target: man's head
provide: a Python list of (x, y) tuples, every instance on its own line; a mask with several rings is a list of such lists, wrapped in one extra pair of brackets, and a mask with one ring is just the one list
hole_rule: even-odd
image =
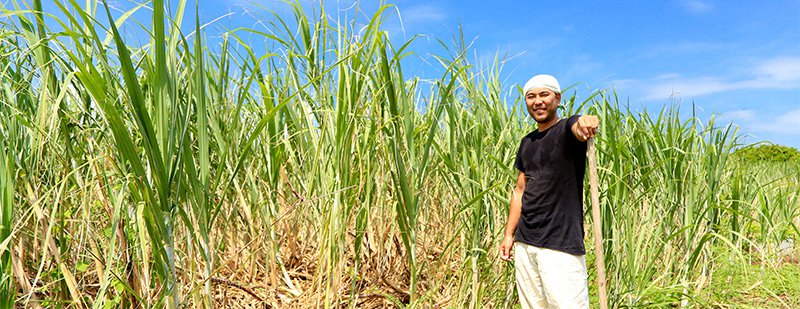
[(523, 89), (527, 110), (533, 119), (541, 124), (548, 123), (557, 118), (557, 109), (560, 104), (561, 94), (561, 88), (556, 78), (550, 75), (541, 74), (533, 77), (524, 85)]

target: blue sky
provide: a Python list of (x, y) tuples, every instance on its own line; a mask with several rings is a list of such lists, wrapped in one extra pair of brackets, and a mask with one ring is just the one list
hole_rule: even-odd
[[(563, 85), (578, 84), (579, 94), (596, 89), (615, 89), (621, 98), (627, 99), (635, 110), (657, 111), (665, 104), (676, 101), (688, 116), (694, 103), (701, 118), (706, 119), (715, 113), (720, 121), (737, 123), (750, 142), (765, 140), (800, 148), (800, 1), (726, 1), (704, 0), (630, 1), (397, 1), (388, 2), (395, 5), (403, 20), (392, 16), (384, 28), (398, 41), (418, 33), (426, 35), (411, 46), (422, 60), (431, 61), (429, 53), (442, 54), (435, 37), (450, 43), (460, 24), (467, 38), (474, 38), (472, 59), (481, 62), (490, 61), (497, 53), (510, 57), (504, 68), (505, 86), (510, 88), (537, 73), (549, 73), (558, 77)], [(201, 4), (202, 15), (217, 11), (215, 3), (235, 14), (249, 7), (248, 1), (229, 2), (204, 0)], [(328, 1), (326, 7), (347, 7), (352, 1)], [(263, 5), (281, 11), (279, 1), (259, 1)], [(368, 13), (377, 7), (364, 0), (360, 7)], [(432, 74), (422, 70), (421, 75)]]
[[(740, 132), (748, 135), (747, 142), (768, 141), (800, 148), (800, 0), (752, 1), (692, 0), (636, 1), (482, 1), (395, 0), (386, 2), (396, 6), (384, 28), (396, 44), (416, 34), (424, 34), (410, 46), (418, 60), (410, 74), (437, 78), (439, 70), (431, 55), (444, 53), (435, 37), (450, 43), (461, 25), (467, 40), (473, 43), (471, 57), (474, 62), (487, 63), (497, 54), (508, 57), (503, 74), (504, 86), (510, 90), (536, 73), (549, 73), (559, 78), (562, 86), (577, 84), (578, 94), (584, 96), (597, 89), (612, 89), (636, 111), (657, 111), (665, 104), (677, 103), (687, 117), (695, 104), (698, 116), (706, 120), (713, 114), (721, 121), (734, 123), (740, 126)], [(290, 16), (288, 6), (277, 0), (247, 1), (199, 0), (201, 20), (208, 22), (224, 16), (214, 23), (219, 28), (244, 26), (264, 29), (255, 16), (269, 15), (252, 3), (271, 9), (282, 15)], [(325, 1), (326, 10), (334, 15), (338, 8), (352, 7), (353, 0)], [(377, 0), (360, 2), (361, 11), (370, 16), (377, 7)], [(131, 1), (109, 1), (119, 7), (132, 7)], [(319, 1), (300, 0), (306, 7), (319, 6)], [(188, 15), (184, 22), (190, 27), (193, 21)]]

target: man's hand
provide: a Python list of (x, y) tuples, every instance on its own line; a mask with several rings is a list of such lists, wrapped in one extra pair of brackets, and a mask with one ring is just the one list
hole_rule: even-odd
[(505, 236), (499, 248), (500, 252), (500, 258), (505, 261), (509, 261), (509, 262), (513, 260), (513, 253), (514, 237), (512, 236)]
[(576, 138), (584, 142), (590, 138), (596, 135), (599, 124), (599, 120), (597, 116), (593, 115), (584, 115), (579, 117), (578, 121), (572, 126), (572, 131)]

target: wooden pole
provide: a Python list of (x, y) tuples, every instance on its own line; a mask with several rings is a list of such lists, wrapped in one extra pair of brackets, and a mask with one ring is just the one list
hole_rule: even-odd
[(608, 309), (608, 300), (606, 287), (606, 283), (602, 237), (602, 232), (598, 188), (598, 183), (596, 157), (596, 152), (594, 142), (594, 138), (588, 138), (588, 155), (590, 183), (590, 190), (592, 209), (594, 240), (596, 259), (595, 259), (598, 277), (599, 303), (601, 309)]

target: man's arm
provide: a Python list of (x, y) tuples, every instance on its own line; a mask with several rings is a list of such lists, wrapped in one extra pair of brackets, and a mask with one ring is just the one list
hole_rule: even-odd
[(583, 115), (572, 125), (571, 130), (574, 135), (578, 140), (582, 142), (586, 142), (590, 138), (596, 135), (599, 124), (599, 120), (597, 116), (593, 115)]
[(512, 252), (514, 241), (514, 237), (521, 213), (521, 209), (522, 195), (524, 192), (527, 180), (524, 173), (520, 171), (518, 174), (518, 179), (511, 196), (509, 215), (504, 234), (504, 238), (500, 246), (501, 260), (510, 261), (514, 258)]

